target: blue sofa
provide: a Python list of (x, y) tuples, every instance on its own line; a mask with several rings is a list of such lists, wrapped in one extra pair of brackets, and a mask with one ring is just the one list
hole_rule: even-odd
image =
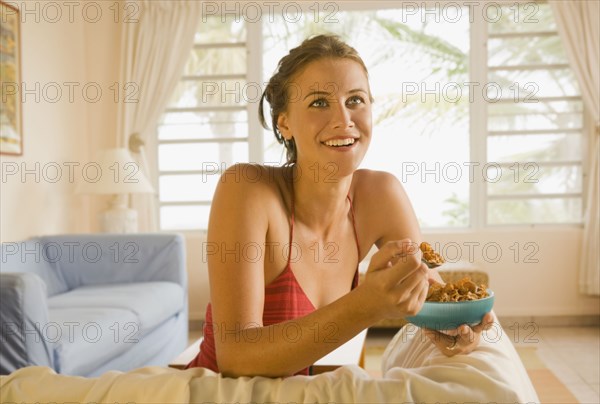
[(90, 377), (97, 376), (109, 370), (126, 371), (148, 365), (165, 365), (186, 348), (188, 337), (188, 314), (187, 277), (185, 261), (185, 245), (182, 236), (174, 234), (87, 234), (38, 237), (15, 243), (2, 243), (1, 248), (0, 283), (0, 374), (7, 374), (19, 368), (32, 365), (47, 366), (62, 374)]

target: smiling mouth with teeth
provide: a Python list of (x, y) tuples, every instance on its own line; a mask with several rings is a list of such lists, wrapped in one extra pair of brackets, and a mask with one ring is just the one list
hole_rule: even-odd
[(324, 142), (322, 143), (324, 144), (331, 147), (339, 147), (350, 146), (354, 144), (356, 139), (352, 138), (348, 138), (346, 139), (335, 139)]

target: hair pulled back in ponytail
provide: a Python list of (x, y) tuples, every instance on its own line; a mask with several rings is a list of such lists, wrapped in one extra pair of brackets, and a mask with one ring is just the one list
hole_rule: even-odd
[(287, 164), (295, 163), (297, 158), (296, 148), (294, 140), (286, 140), (279, 130), (277, 124), (279, 115), (287, 109), (290, 96), (291, 81), (298, 74), (310, 63), (323, 58), (343, 58), (353, 60), (360, 64), (367, 74), (367, 68), (356, 50), (341, 40), (338, 36), (328, 34), (315, 36), (304, 40), (298, 47), (291, 49), (289, 53), (279, 61), (276, 72), (269, 81), (261, 97), (259, 104), (259, 119), (264, 129), (270, 129), (265, 119), (263, 105), (265, 100), (270, 104), (271, 127), (278, 142), (284, 145), (287, 153)]

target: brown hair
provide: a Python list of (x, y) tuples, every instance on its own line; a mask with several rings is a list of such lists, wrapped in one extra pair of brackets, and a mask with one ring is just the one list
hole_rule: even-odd
[(327, 34), (315, 36), (304, 40), (299, 47), (291, 49), (289, 53), (279, 61), (276, 72), (269, 81), (261, 97), (259, 104), (259, 119), (265, 130), (269, 128), (264, 116), (263, 99), (269, 101), (272, 129), (278, 142), (285, 146), (287, 153), (287, 164), (295, 163), (297, 156), (294, 139), (286, 140), (278, 129), (277, 123), (279, 115), (287, 109), (289, 98), (289, 91), (290, 83), (294, 76), (299, 73), (311, 62), (324, 58), (344, 58), (352, 60), (360, 64), (368, 76), (367, 68), (356, 50), (344, 42), (336, 35)]

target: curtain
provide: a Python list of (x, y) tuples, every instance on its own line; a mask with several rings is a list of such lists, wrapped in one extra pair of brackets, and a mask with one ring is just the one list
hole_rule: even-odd
[(564, 0), (549, 2), (553, 11), (559, 33), (571, 65), (577, 78), (586, 109), (586, 119), (588, 131), (588, 154), (587, 158), (589, 170), (586, 183), (587, 187), (587, 194), (585, 199), (584, 228), (579, 275), (579, 289), (581, 293), (592, 295), (600, 295), (600, 214), (599, 195), (600, 169), (599, 165), (600, 147), (600, 3), (596, 1)]
[[(118, 114), (117, 144), (121, 147), (128, 147), (140, 165), (140, 169), (157, 189), (158, 176), (156, 126), (181, 76), (190, 52), (201, 15), (200, 1), (194, 0), (169, 1), (165, 0), (127, 0), (125, 4), (126, 10), (136, 10), (135, 16), (122, 23), (120, 86), (124, 96)], [(133, 194), (129, 203), (139, 214), (139, 230), (143, 232), (157, 231), (157, 194)]]

